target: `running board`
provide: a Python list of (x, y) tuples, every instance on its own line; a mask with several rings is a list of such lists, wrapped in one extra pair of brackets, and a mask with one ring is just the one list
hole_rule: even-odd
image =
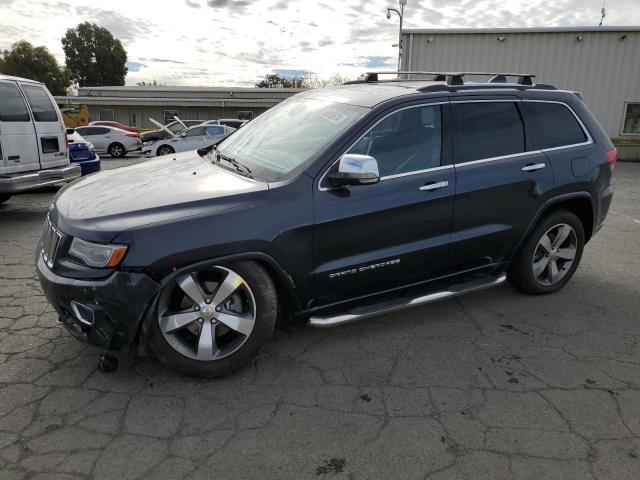
[(501, 273), (500, 275), (484, 279), (476, 280), (454, 285), (445, 290), (438, 291), (425, 295), (414, 298), (404, 298), (355, 308), (347, 312), (331, 316), (314, 316), (310, 317), (308, 323), (312, 326), (322, 328), (327, 328), (352, 322), (362, 319), (389, 313), (416, 306), (422, 305), (491, 287), (501, 284), (506, 281), (506, 273)]

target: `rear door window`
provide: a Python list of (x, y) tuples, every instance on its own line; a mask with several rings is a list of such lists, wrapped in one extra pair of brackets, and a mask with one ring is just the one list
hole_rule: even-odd
[(0, 82), (0, 122), (29, 122), (30, 119), (26, 105), (22, 96), (16, 84), (8, 82)]
[(521, 105), (526, 125), (527, 145), (527, 150), (537, 150), (584, 143), (587, 139), (583, 130), (575, 116), (564, 104), (556, 103), (524, 101)]
[(524, 127), (515, 102), (488, 102), (453, 103), (453, 108), (455, 121), (454, 144), (454, 155), (456, 163), (460, 163), (521, 153), (525, 152)]
[(30, 105), (36, 122), (55, 122), (59, 121), (56, 109), (44, 88), (36, 85), (27, 85), (23, 84), (22, 87)]

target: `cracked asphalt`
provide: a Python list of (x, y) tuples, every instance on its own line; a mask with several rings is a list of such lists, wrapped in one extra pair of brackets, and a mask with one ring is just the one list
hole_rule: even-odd
[[(324, 479), (485, 479), (638, 480), (640, 473), (640, 164), (619, 164), (615, 173), (616, 195), (605, 227), (588, 245), (577, 275), (562, 292), (537, 298), (518, 293), (509, 285), (331, 330), (315, 330), (301, 325), (276, 331), (275, 338), (255, 363), (229, 378), (205, 381), (180, 376), (152, 359), (121, 358), (121, 368), (108, 375), (95, 370), (99, 351), (77, 342), (56, 325), (56, 317), (42, 295), (34, 270), (33, 253), (53, 190), (21, 195), (0, 206), (0, 479), (14, 479)], [(109, 168), (141, 160), (104, 161)]]

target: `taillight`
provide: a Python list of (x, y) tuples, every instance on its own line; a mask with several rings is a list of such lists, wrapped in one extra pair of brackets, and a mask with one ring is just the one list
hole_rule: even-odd
[(615, 148), (610, 148), (606, 153), (608, 162), (612, 170), (614, 169), (617, 161), (617, 149)]
[(130, 132), (125, 134), (125, 135), (129, 137), (135, 138), (139, 138), (139, 134), (138, 133)]
[(64, 137), (65, 139), (65, 150), (68, 150), (69, 145), (68, 136), (66, 132), (65, 133)]

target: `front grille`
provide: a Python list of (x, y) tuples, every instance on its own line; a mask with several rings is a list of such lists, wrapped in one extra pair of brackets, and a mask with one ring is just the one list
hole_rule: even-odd
[(42, 253), (43, 259), (49, 268), (52, 268), (60, 241), (62, 236), (56, 229), (51, 222), (48, 215), (43, 229), (42, 240)]

